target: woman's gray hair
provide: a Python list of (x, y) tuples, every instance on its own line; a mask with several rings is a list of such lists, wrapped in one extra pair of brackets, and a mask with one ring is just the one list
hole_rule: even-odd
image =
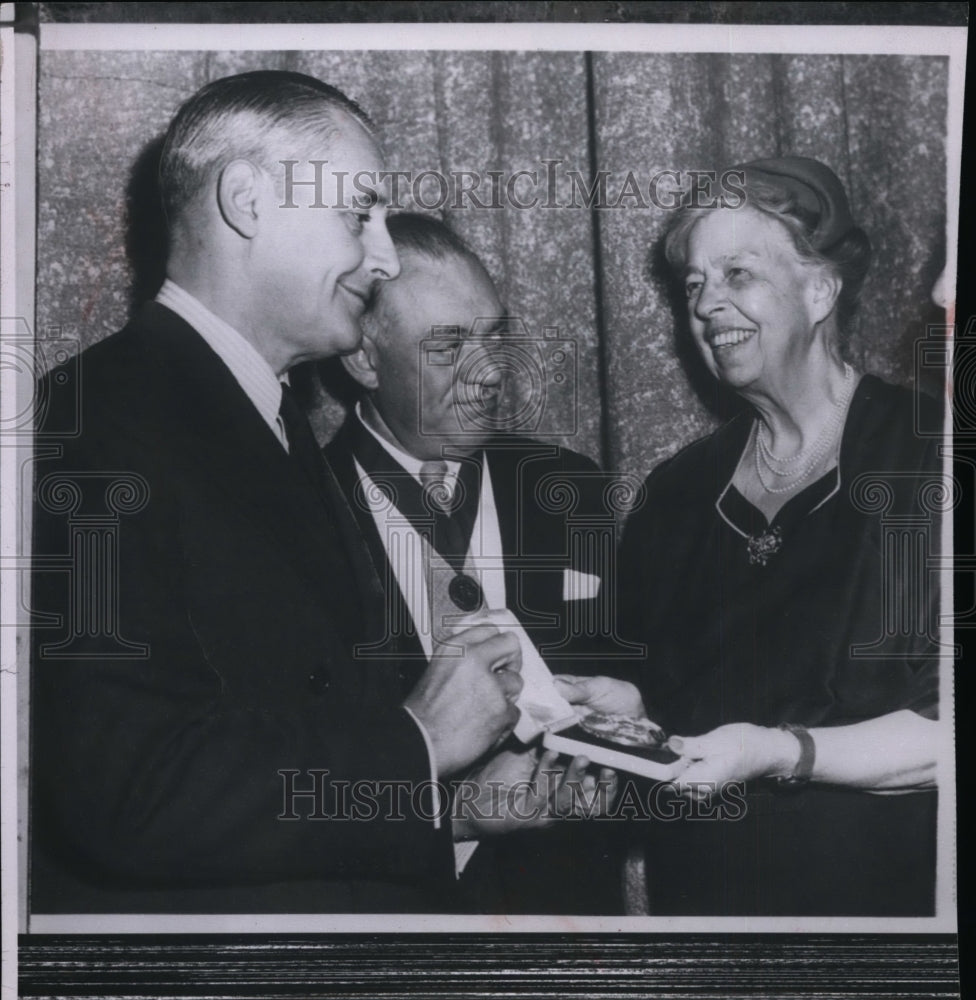
[[(794, 193), (772, 181), (752, 177), (745, 186), (746, 199), (741, 207), (751, 207), (782, 224), (789, 234), (798, 257), (802, 260), (828, 267), (842, 282), (836, 308), (839, 331), (846, 333), (856, 310), (862, 286), (870, 265), (872, 250), (869, 238), (862, 228), (853, 226), (831, 245), (818, 250), (809, 242), (820, 220), (815, 213), (802, 206)], [(679, 209), (669, 224), (664, 239), (665, 258), (676, 276), (682, 275), (686, 266), (688, 245), (691, 233), (697, 223), (715, 208), (688, 208)]]

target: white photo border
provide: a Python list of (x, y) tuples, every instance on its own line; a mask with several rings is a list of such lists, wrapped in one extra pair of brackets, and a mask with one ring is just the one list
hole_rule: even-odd
[[(947, 287), (956, 287), (966, 28), (937, 27), (804, 26), (792, 33), (786, 26), (732, 25), (561, 24), (309, 24), (204, 24), (182, 25), (108, 24), (41, 24), (39, 32), (39, 52), (81, 49), (145, 51), (169, 50), (408, 49), (463, 49), (759, 53), (941, 55), (949, 58), (949, 103), (947, 157)], [(297, 933), (565, 932), (682, 934), (707, 932), (804, 933), (955, 933), (955, 829), (954, 762), (950, 723), (945, 723), (948, 745), (941, 761), (937, 914), (931, 918), (617, 918), (413, 916), (289, 915), (37, 915), (25, 913), (23, 871), (26, 855), (26, 794), (17, 781), (26, 742), (16, 740), (17, 702), (24, 704), (28, 643), (8, 628), (0, 629), (3, 653), (3, 793), (4, 953), (10, 955), (12, 863), (20, 831), (18, 913), (13, 923), (31, 934)], [(6, 197), (2, 231), (3, 283), (4, 317), (33, 314), (33, 266), (33, 253), (23, 254), (25, 212), (33, 226), (32, 201), (22, 197), (25, 184), (23, 159), (3, 157), (0, 197)], [(0, 32), (4, 56), (3, 121), (24, 121), (24, 106), (15, 109), (9, 73), (16, 72), (20, 97), (33, 97), (33, 63), (28, 40), (5, 27)], [(15, 517), (4, 517), (3, 556), (16, 556), (20, 541), (9, 534), (22, 524), (28, 504), (4, 487), (4, 505), (14, 504)], [(27, 575), (4, 570), (3, 609), (23, 608), (19, 590)], [(952, 661), (942, 671), (941, 719), (952, 720)], [(5, 448), (2, 452), (4, 483), (17, 482), (10, 469), (24, 458), (24, 450)], [(952, 608), (952, 571), (946, 571), (945, 608)], [(0, 399), (16, 399), (22, 388), (0, 393)], [(11, 213), (12, 190), (21, 195)], [(14, 140), (23, 151), (24, 134), (18, 133)]]

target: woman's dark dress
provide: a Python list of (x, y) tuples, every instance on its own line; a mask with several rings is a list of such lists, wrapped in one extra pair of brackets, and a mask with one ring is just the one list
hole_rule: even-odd
[[(923, 563), (937, 552), (939, 483), (938, 441), (916, 435), (912, 393), (865, 375), (856, 390), (845, 425), (839, 468), (803, 489), (782, 508), (772, 525), (729, 484), (750, 432), (752, 414), (743, 414), (658, 467), (647, 480), (648, 499), (627, 525), (621, 552), (621, 628), (649, 646), (642, 686), (649, 713), (674, 734), (699, 735), (726, 723), (844, 725), (906, 708), (935, 719), (938, 705), (937, 578)], [(931, 914), (934, 908), (936, 792), (880, 795), (815, 785), (789, 792), (761, 780), (750, 785), (742, 818), (656, 821), (645, 827), (651, 912), (664, 914), (873, 915)], [(777, 528), (779, 550), (750, 559), (748, 536), (761, 537), (768, 527)], [(885, 544), (890, 558), (914, 561), (915, 570), (885, 568)]]

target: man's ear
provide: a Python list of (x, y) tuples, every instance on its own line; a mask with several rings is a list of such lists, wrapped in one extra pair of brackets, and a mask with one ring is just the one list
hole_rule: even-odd
[(355, 381), (368, 391), (373, 391), (378, 388), (379, 380), (377, 369), (377, 352), (375, 344), (369, 335), (365, 333), (360, 348), (350, 354), (342, 355), (341, 361), (346, 370)]
[(832, 270), (826, 267), (817, 267), (810, 275), (807, 287), (807, 300), (811, 315), (814, 324), (822, 322), (834, 311), (842, 286), (842, 281)]
[(267, 185), (267, 180), (255, 165), (246, 160), (237, 159), (226, 165), (221, 171), (218, 180), (218, 203), (222, 218), (228, 226), (246, 239), (252, 239), (257, 230), (258, 209), (263, 187)]

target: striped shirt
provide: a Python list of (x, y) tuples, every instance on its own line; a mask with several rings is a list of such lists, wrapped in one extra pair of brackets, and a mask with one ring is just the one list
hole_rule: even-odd
[(279, 413), (282, 393), (280, 382), (272, 368), (253, 345), (236, 330), (209, 310), (193, 296), (170, 279), (166, 279), (155, 300), (175, 313), (193, 327), (222, 360), (287, 452), (288, 448), (287, 436)]

